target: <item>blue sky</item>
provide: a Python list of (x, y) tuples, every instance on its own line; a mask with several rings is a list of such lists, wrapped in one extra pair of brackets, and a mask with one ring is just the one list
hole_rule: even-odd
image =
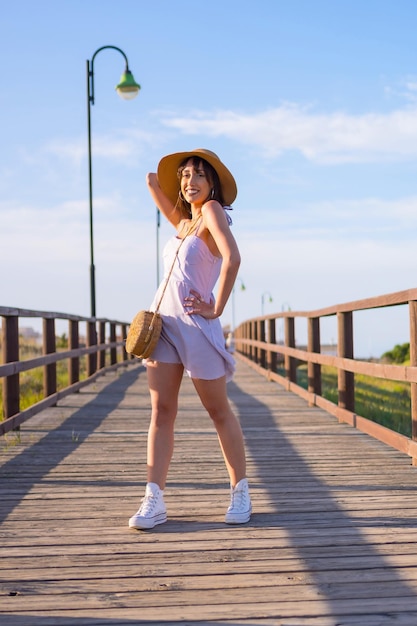
[[(102, 50), (95, 59), (95, 104), (92, 108), (94, 235), (97, 288), (97, 316), (130, 320), (137, 310), (149, 306), (156, 286), (156, 213), (145, 187), (145, 172), (154, 171), (162, 155), (203, 146), (216, 152), (235, 174), (239, 191), (232, 216), (243, 259), (235, 293), (235, 323), (260, 314), (263, 295), (265, 314), (286, 308), (303, 311), (416, 287), (417, 165), (417, 3), (413, 0), (225, 0), (206, 3), (178, 3), (173, 0), (17, 0), (3, 5), (0, 26), (0, 53), (2, 58), (0, 184), (0, 305), (89, 315), (89, 262), (86, 62), (101, 46), (114, 45), (126, 52), (132, 72), (143, 88), (135, 101), (123, 102), (113, 90), (124, 68), (122, 55), (112, 50)], [(408, 339), (407, 309), (392, 309), (376, 317), (362, 314), (354, 324), (358, 356), (375, 356)], [(172, 233), (164, 223), (159, 230), (160, 247)], [(324, 341), (335, 339), (335, 326), (323, 329)], [(231, 303), (223, 315), (223, 324), (232, 323)]]

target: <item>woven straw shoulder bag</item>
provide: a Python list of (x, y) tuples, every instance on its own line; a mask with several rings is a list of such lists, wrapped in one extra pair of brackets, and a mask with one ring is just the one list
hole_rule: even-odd
[(185, 239), (196, 230), (198, 222), (201, 218), (201, 215), (191, 226), (177, 248), (175, 256), (169, 272), (161, 295), (155, 311), (141, 310), (135, 316), (130, 325), (126, 341), (126, 351), (141, 359), (145, 359), (150, 357), (159, 339), (162, 329), (162, 317), (158, 312), (177, 258), (181, 247)]

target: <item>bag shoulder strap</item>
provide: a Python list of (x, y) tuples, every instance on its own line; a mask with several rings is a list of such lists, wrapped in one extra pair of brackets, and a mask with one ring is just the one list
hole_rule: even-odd
[(166, 279), (164, 287), (156, 308), (155, 313), (155, 317), (157, 313), (158, 314), (161, 303), (166, 291), (167, 286), (173, 270), (175, 263), (178, 257), (179, 252), (186, 238), (194, 232), (196, 231), (200, 221), (202, 217), (201, 215), (194, 224), (192, 224), (181, 241), (177, 249), (170, 269)]

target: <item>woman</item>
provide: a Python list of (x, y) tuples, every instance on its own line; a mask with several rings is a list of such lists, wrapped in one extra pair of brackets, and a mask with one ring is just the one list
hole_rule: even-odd
[[(231, 204), (237, 195), (236, 183), (231, 173), (214, 153), (204, 148), (165, 156), (159, 163), (157, 173), (148, 174), (147, 183), (154, 202), (176, 230), (176, 235), (167, 244), (164, 251), (165, 278), (173, 266), (159, 310), (163, 320), (162, 333), (153, 353), (146, 363), (152, 410), (148, 437), (147, 460), (147, 482), (145, 496), (138, 511), (129, 521), (129, 527), (137, 529), (149, 529), (166, 521), (167, 517), (163, 494), (174, 445), (174, 425), (177, 413), (179, 391), (184, 371), (191, 377), (195, 388), (216, 429), (230, 479), (231, 501), (225, 517), (225, 523), (238, 524), (250, 521), (251, 504), (246, 476), (246, 464), (243, 437), (240, 425), (230, 406), (225, 385), (234, 373), (234, 359), (227, 350), (219, 318), (232, 291), (240, 263), (240, 256), (224, 207)], [(151, 310), (155, 309), (165, 285), (164, 279), (157, 292)], [(213, 297), (212, 290), (218, 280), (217, 298)]]

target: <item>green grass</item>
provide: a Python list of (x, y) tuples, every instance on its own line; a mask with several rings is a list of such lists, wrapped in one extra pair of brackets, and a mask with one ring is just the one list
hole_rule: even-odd
[[(360, 415), (407, 436), (411, 437), (411, 407), (410, 384), (384, 380), (355, 374), (355, 412)], [(41, 367), (20, 374), (20, 407), (22, 411), (43, 399), (43, 368)], [(338, 403), (337, 378), (337, 370), (323, 365), (322, 370), (322, 396), (336, 404)], [(42, 354), (41, 347), (32, 342), (21, 340), (20, 353), (22, 360), (29, 359)], [(57, 362), (57, 390), (63, 389), (69, 385), (68, 366), (67, 360)], [(300, 365), (297, 369), (297, 383), (307, 390), (307, 365)], [(81, 357), (80, 362), (80, 380), (86, 379), (87, 357)], [(2, 387), (0, 384), (0, 422), (3, 418)], [(64, 345), (61, 349), (67, 349)]]
[[(20, 374), (20, 409), (23, 410), (31, 406), (37, 402), (43, 399), (43, 366)], [(66, 359), (57, 363), (57, 389), (58, 391), (69, 386), (68, 364)], [(86, 357), (80, 358), (80, 380), (86, 379)]]
[[(44, 398), (43, 387), (43, 380), (44, 372), (43, 367), (40, 367), (20, 373), (20, 410), (26, 409)], [(33, 341), (21, 339), (19, 347), (20, 358), (22, 361), (37, 357), (42, 355), (42, 348)], [(66, 359), (57, 363), (57, 390), (61, 390), (69, 386), (68, 360)], [(86, 379), (87, 363), (87, 357), (85, 356), (80, 358), (80, 380)], [(3, 387), (0, 383), (0, 421), (4, 420), (3, 401)], [(67, 346), (64, 346), (58, 350), (67, 350)]]
[[(355, 411), (357, 415), (364, 417), (404, 435), (411, 437), (411, 397), (410, 384), (387, 380), (382, 380), (377, 378), (355, 374)], [(322, 396), (337, 405), (338, 401), (337, 378), (337, 369), (322, 365)], [(297, 367), (297, 383), (307, 390), (307, 365)]]

